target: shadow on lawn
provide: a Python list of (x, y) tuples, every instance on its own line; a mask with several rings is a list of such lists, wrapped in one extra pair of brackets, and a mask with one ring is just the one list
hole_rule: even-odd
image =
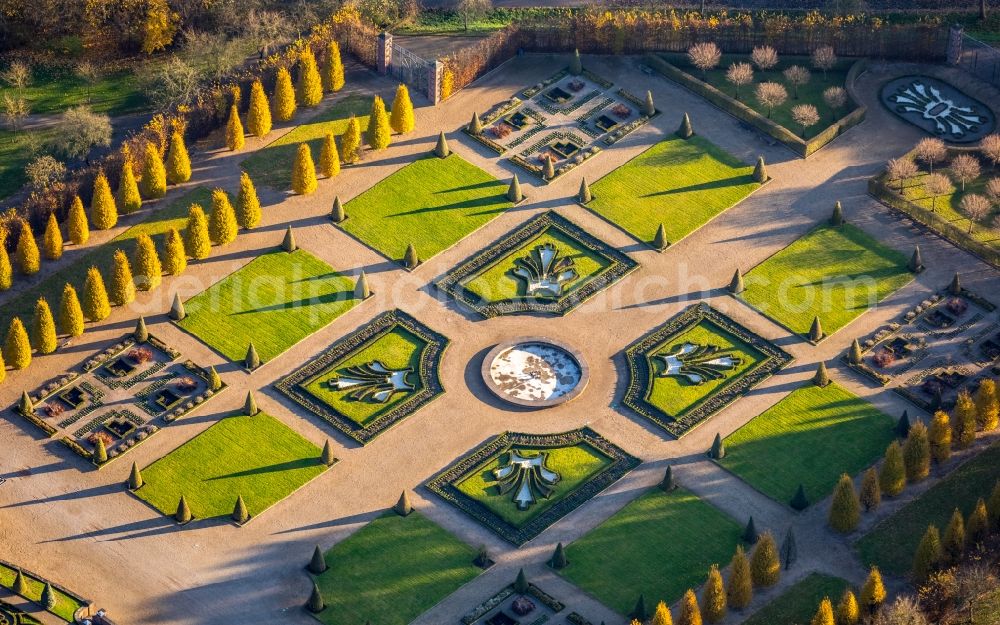
[(472, 214), (482, 214), (501, 213), (509, 209), (507, 198), (499, 199), (503, 196), (489, 196), (461, 201), (437, 206), (424, 207), (402, 212), (387, 215), (387, 217), (398, 217), (438, 212), (443, 211), (485, 207), (497, 207), (487, 210)]
[(317, 458), (301, 458), (294, 460), (288, 461), (232, 473), (218, 476), (205, 478), (204, 481), (212, 481), (237, 478), (279, 472), (290, 471), (318, 466), (319, 462)]
[(694, 184), (646, 194), (639, 197), (653, 197), (699, 191), (704, 191), (729, 187), (747, 184), (753, 182), (752, 177), (744, 175), (745, 176), (734, 176), (702, 183)]

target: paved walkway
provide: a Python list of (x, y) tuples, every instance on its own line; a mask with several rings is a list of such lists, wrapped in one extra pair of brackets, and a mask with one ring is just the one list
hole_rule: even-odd
[[(263, 225), (146, 295), (55, 354), (39, 358), (26, 372), (10, 372), (0, 391), (0, 405), (13, 404), (23, 388), (31, 388), (120, 337), (144, 313), (151, 331), (201, 365), (216, 365), (231, 389), (195, 416), (178, 421), (101, 472), (93, 471), (54, 441), (46, 440), (5, 412), (0, 427), (5, 453), (0, 474), (0, 540), (5, 556), (97, 600), (123, 622), (222, 625), (238, 622), (314, 623), (300, 608), (310, 588), (302, 568), (315, 544), (328, 548), (368, 522), (407, 489), (416, 489), (416, 508), (473, 546), (486, 545), (498, 564), (414, 621), (422, 625), (450, 623), (512, 579), (522, 566), (541, 586), (595, 623), (622, 624), (624, 619), (543, 567), (555, 544), (578, 539), (659, 480), (666, 463), (674, 463), (681, 483), (741, 521), (752, 513), (759, 526), (781, 537), (790, 525), (796, 530), (801, 562), (776, 588), (756, 598), (755, 609), (812, 569), (859, 581), (864, 572), (846, 540), (825, 529), (823, 504), (801, 515), (790, 512), (707, 460), (704, 454), (716, 433), (729, 434), (809, 378), (820, 359), (833, 362), (853, 337), (865, 334), (946, 284), (956, 268), (972, 289), (997, 292), (997, 273), (967, 254), (900, 219), (865, 194), (866, 182), (888, 158), (904, 153), (921, 135), (877, 106), (870, 106), (869, 119), (806, 161), (740, 127), (737, 121), (672, 83), (640, 74), (633, 58), (585, 58), (585, 64), (637, 94), (650, 88), (664, 115), (565, 178), (544, 186), (521, 174), (529, 200), (409, 273), (332, 227), (326, 217), (336, 193), (345, 202), (433, 146), (438, 132), (445, 129), (454, 151), (503, 180), (517, 171), (457, 131), (469, 116), (550, 75), (566, 59), (541, 55), (518, 58), (434, 109), (417, 99), (417, 130), (361, 166), (347, 168), (308, 198), (262, 188)], [(132, 460), (144, 467), (241, 405), (247, 389), (257, 390), (260, 406), (318, 444), (330, 437), (341, 463), (240, 530), (225, 524), (195, 524), (181, 529), (121, 490)], [(645, 461), (641, 467), (517, 550), (418, 486), (461, 455), (504, 429), (550, 433), (587, 425)], [(174, 292), (190, 297), (278, 243), (290, 222), (300, 246), (351, 275), (366, 270), (376, 295), (249, 375), (165, 319)], [(719, 292), (737, 266), (749, 269), (826, 218), (838, 199), (850, 220), (894, 248), (908, 252), (919, 243), (929, 270), (816, 348)], [(390, 306), (402, 308), (452, 339), (440, 372), (447, 393), (366, 447), (360, 447), (274, 393), (269, 384)], [(680, 440), (667, 440), (652, 425), (618, 407), (624, 390), (621, 351), (643, 333), (696, 301), (707, 301), (793, 354), (793, 364)], [(686, 110), (697, 132), (749, 163), (764, 153), (775, 181), (662, 254), (651, 251), (572, 201), (582, 173), (594, 181), (673, 131)], [(461, 260), (537, 213), (553, 208), (639, 261), (642, 268), (564, 318), (504, 317), (485, 321), (439, 297), (427, 285)], [(510, 412), (493, 400), (477, 378), (481, 357), (496, 342), (526, 333), (550, 335), (583, 351), (593, 373), (586, 391), (576, 401), (539, 412)], [(250, 138), (242, 153), (219, 151), (209, 142), (194, 152), (195, 182), (169, 192), (172, 199), (196, 184), (237, 190), (240, 160), (290, 129), (278, 126), (264, 141)], [(833, 364), (832, 373), (838, 381), (894, 416), (910, 405)], [(347, 82), (352, 90), (391, 94), (393, 83), (352, 66)], [(884, 77), (871, 72), (862, 78), (862, 90), (873, 95)], [(95, 245), (118, 231), (96, 234)]]

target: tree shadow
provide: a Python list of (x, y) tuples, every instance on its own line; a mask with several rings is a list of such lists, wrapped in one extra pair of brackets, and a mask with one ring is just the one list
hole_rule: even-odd
[(318, 466), (319, 462), (317, 458), (301, 458), (295, 460), (279, 463), (212, 477), (204, 478), (204, 481), (214, 481), (218, 480), (239, 478), (278, 472), (282, 472)]
[(707, 182), (689, 185), (646, 194), (639, 197), (654, 197), (692, 192), (711, 190), (741, 185), (748, 184), (753, 180), (747, 176), (732, 176), (734, 177), (724, 178)]

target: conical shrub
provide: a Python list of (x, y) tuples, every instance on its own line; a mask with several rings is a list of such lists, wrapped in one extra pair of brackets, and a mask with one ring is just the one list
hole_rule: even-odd
[(371, 292), (365, 272), (362, 270), (355, 284), (354, 293), (355, 298), (363, 300), (368, 298), (371, 296)]
[(191, 510), (185, 496), (181, 495), (174, 517), (177, 522), (182, 524), (190, 522), (193, 518)]
[(870, 467), (863, 475), (859, 498), (860, 502), (866, 511), (877, 510), (881, 502), (881, 489), (879, 479), (878, 472), (874, 467)]
[(820, 387), (824, 387), (830, 384), (831, 381), (829, 375), (825, 362), (821, 361), (818, 366), (816, 372), (813, 377), (813, 385)]
[(737, 268), (734, 273), (728, 287), (729, 292), (733, 294), (739, 294), (745, 291), (745, 285), (743, 276), (739, 268)]
[(785, 570), (789, 570), (797, 559), (798, 555), (797, 543), (795, 537), (792, 527), (789, 527), (780, 549), (780, 553), (782, 565)]
[(919, 246), (916, 246), (911, 256), (908, 266), (909, 271), (916, 273), (923, 271), (925, 267), (922, 260), (921, 252)]
[(683, 139), (688, 139), (694, 135), (693, 128), (688, 113), (685, 112), (680, 125), (676, 133), (677, 136)]
[(90, 222), (95, 229), (102, 230), (113, 228), (117, 223), (118, 217), (118, 210), (108, 182), (103, 170), (100, 170), (94, 182), (90, 212)]
[(293, 252), (298, 249), (293, 230), (290, 225), (286, 228), (281, 245), (281, 249), (286, 252)]
[(270, 104), (260, 79), (255, 79), (251, 86), (249, 106), (247, 114), (247, 129), (253, 136), (262, 137), (268, 134), (272, 127), (272, 122)]
[(942, 549), (938, 527), (933, 525), (929, 525), (920, 542), (915, 553), (912, 568), (912, 572), (915, 580), (922, 582), (926, 580), (930, 574), (940, 563), (942, 559)]
[(57, 598), (50, 582), (45, 582), (43, 588), (39, 601), (40, 605), (48, 611), (52, 611), (57, 605)]
[(725, 457), (725, 448), (723, 440), (720, 433), (717, 433), (709, 452), (709, 457), (718, 460)]
[(411, 270), (416, 268), (420, 262), (418, 254), (414, 246), (411, 242), (406, 248), (403, 259), (403, 266)]
[(956, 272), (954, 275), (952, 280), (949, 285), (948, 290), (949, 294), (958, 296), (962, 294), (963, 288), (959, 274)]
[(834, 491), (827, 523), (836, 531), (847, 534), (856, 529), (860, 521), (860, 503), (852, 481), (849, 475), (843, 473)]
[(646, 621), (648, 617), (648, 611), (645, 600), (644, 595), (640, 594), (633, 609), (629, 614), (630, 617), (637, 621), (642, 622)]
[(950, 458), (952, 445), (952, 434), (951, 419), (945, 411), (937, 410), (932, 417), (928, 433), (929, 444), (932, 458), (936, 463), (940, 464), (945, 462)]
[(322, 551), (317, 544), (307, 567), (310, 573), (317, 575), (321, 574), (327, 570), (328, 568)]
[(276, 74), (275, 90), (272, 103), (274, 118), (280, 122), (285, 122), (289, 121), (294, 117), (297, 107), (295, 91), (292, 85), (291, 77), (287, 69), (283, 67), (279, 67)]
[(446, 158), (451, 154), (445, 133), (441, 130), (434, 151), (435, 156), (442, 158)]
[(217, 188), (212, 191), (212, 207), (208, 226), (209, 236), (212, 243), (216, 245), (224, 245), (230, 243), (236, 239), (238, 232), (238, 226), (234, 209), (226, 192), (221, 189)]
[(389, 121), (389, 117), (386, 111), (384, 102), (381, 97), (376, 95), (374, 97), (372, 107), (369, 116), (368, 127), (366, 133), (366, 143), (373, 151), (380, 151), (388, 148), (391, 142), (391, 136), (392, 130)]
[(702, 616), (694, 590), (688, 589), (683, 597), (681, 601), (681, 609), (679, 617), (677, 621), (678, 625), (702, 625)]
[(225, 132), (225, 145), (231, 151), (237, 151), (242, 149), (245, 144), (245, 135), (243, 126), (236, 105), (231, 106)]
[[(69, 240), (75, 245), (84, 245), (89, 239), (89, 226), (86, 214), (80, 197), (75, 195), (71, 202), (67, 217), (67, 228)], [(117, 214), (114, 219), (117, 220)]]
[(515, 204), (520, 202), (523, 200), (523, 196), (517, 174), (514, 175), (508, 188), (507, 195), (507, 199)]
[(677, 489), (678, 486), (673, 476), (672, 467), (671, 465), (667, 465), (663, 478), (658, 487), (665, 492), (669, 492)]
[(862, 587), (859, 599), (861, 604), (872, 614), (884, 601), (886, 597), (886, 592), (882, 578), (878, 567), (873, 566), (870, 571), (868, 576)]
[(573, 75), (580, 75), (583, 70), (581, 57), (578, 49), (574, 49), (573, 55), (571, 56), (569, 64), (569, 73)]
[(15, 578), (10, 589), (13, 593), (27, 599), (28, 587), (25, 577), (20, 569), (18, 569), (15, 574)]
[(320, 460), (323, 465), (328, 466), (332, 466), (336, 461), (333, 451), (331, 443), (329, 440), (326, 440), (323, 447)]
[(898, 495), (905, 487), (906, 482), (905, 467), (901, 447), (897, 441), (891, 442), (886, 451), (884, 460), (879, 471), (879, 480), (881, 491), (885, 494), (891, 497)]
[(810, 503), (805, 491), (804, 485), (800, 483), (793, 498), (790, 501), (789, 505), (795, 510), (802, 511), (809, 507)]
[(728, 606), (737, 610), (742, 610), (750, 605), (753, 595), (753, 588), (749, 561), (745, 554), (742, 545), (738, 545), (730, 564), (730, 571), (726, 589)]
[(832, 214), (830, 218), (830, 225), (837, 227), (841, 226), (845, 223), (842, 206), (840, 201), (836, 201)]
[(40, 270), (40, 255), (34, 235), (30, 227), (27, 222), (22, 220), (17, 244), (15, 252), (15, 258), (18, 270), (23, 275), (32, 275), (36, 273)]
[(577, 195), (577, 199), (580, 203), (584, 204), (592, 201), (593, 197), (591, 193), (590, 188), (587, 182), (586, 177), (582, 177), (580, 187)]
[(243, 409), (243, 414), (249, 416), (256, 416), (260, 411), (258, 407), (252, 390), (249, 390), (246, 397)]
[(408, 516), (413, 510), (407, 491), (403, 491), (401, 494), (399, 499), (393, 507), (393, 511), (397, 514), (404, 517)]
[(815, 316), (809, 331), (808, 337), (811, 342), (817, 343), (824, 338), (825, 334), (819, 317)]
[(190, 158), (182, 134), (175, 130), (171, 135), (166, 162), (166, 171), (167, 183), (175, 185), (189, 181), (192, 174)]
[(320, 163), (320, 172), (324, 177), (329, 178), (337, 176), (340, 171), (340, 159), (333, 133), (326, 133), (321, 146)]
[(342, 161), (349, 164), (357, 162), (361, 156), (361, 131), (360, 122), (353, 114), (348, 121), (346, 129), (341, 138), (341, 153)]
[(753, 516), (750, 516), (741, 537), (744, 542), (749, 545), (753, 545), (757, 543), (759, 539), (759, 535), (754, 522)]
[(848, 355), (848, 359), (851, 364), (861, 364), (863, 361), (863, 352), (857, 337), (852, 342)]
[(311, 48), (307, 45), (299, 54), (298, 65), (298, 82), (296, 91), (297, 101), (305, 107), (313, 107), (321, 102), (323, 95), (322, 82), (316, 60)]
[(210, 366), (208, 374), (208, 385), (209, 389), (213, 391), (219, 391), (222, 387), (222, 382), (220, 377), (215, 367), (216, 366)]
[(234, 522), (241, 525), (247, 523), (250, 519), (250, 515), (242, 495), (238, 495), (234, 507), (231, 517)]
[(331, 40), (327, 45), (324, 63), (322, 73), (323, 89), (328, 92), (336, 92), (342, 89), (345, 83), (344, 70), (339, 47), (338, 42)]
[(170, 318), (176, 321), (183, 320), (186, 316), (186, 310), (180, 297), (179, 293), (175, 293), (169, 313), (168, 312)]
[(195, 203), (190, 206), (189, 213), (184, 233), (184, 245), (186, 254), (197, 261), (206, 258), (211, 254), (211, 239), (209, 233), (208, 222), (203, 209), (200, 205)]
[(318, 185), (315, 168), (310, 149), (308, 143), (301, 143), (298, 147), (292, 171), (292, 189), (294, 193), (301, 195), (307, 195), (312, 193), (317, 189)]
[(559, 542), (556, 547), (551, 558), (550, 557), (549, 565), (554, 569), (562, 569), (569, 565), (566, 556), (565, 551), (561, 542)]
[(400, 134), (404, 134), (412, 131), (415, 126), (415, 120), (413, 106), (406, 85), (399, 84), (396, 91), (391, 108), (391, 112), (389, 121), (391, 129)]
[(94, 322), (101, 321), (110, 315), (110, 303), (103, 278), (98, 269), (92, 266), (88, 270), (84, 285), (82, 307), (83, 313), (87, 320)]
[(32, 328), (32, 334), (33, 344), (36, 350), (41, 354), (49, 354), (55, 351), (57, 347), (57, 340), (55, 323), (49, 306), (44, 297), (40, 297), (36, 302), (33, 319)]
[(135, 283), (139, 290), (148, 291), (156, 288), (162, 282), (162, 268), (155, 244), (150, 236), (144, 232), (136, 236), (136, 247), (133, 260)]
[(763, 183), (767, 181), (769, 176), (768, 175), (765, 162), (763, 156), (759, 156), (756, 163), (752, 176), (754, 181), (759, 183)]
[(774, 585), (779, 581), (781, 567), (776, 544), (770, 532), (765, 532), (761, 536), (751, 556), (751, 576), (755, 587), (769, 587)]
[(660, 223), (657, 228), (656, 232), (653, 239), (653, 247), (658, 250), (663, 251), (670, 245), (665, 228), (663, 223)]
[(482, 123), (478, 115), (475, 111), (472, 115), (471, 121), (467, 127), (468, 132), (473, 135), (479, 135), (482, 133), (483, 127)]
[(109, 301), (114, 306), (124, 306), (134, 301), (136, 292), (131, 266), (125, 253), (120, 249), (115, 251), (112, 262), (112, 268), (109, 286)]
[(861, 617), (860, 608), (856, 597), (853, 591), (848, 588), (844, 592), (838, 604), (835, 617), (837, 625), (858, 625)]
[(312, 590), (309, 599), (307, 600), (306, 609), (313, 613), (318, 613), (323, 611), (326, 606), (317, 583), (314, 582)]
[(244, 361), (244, 366), (250, 370), (254, 370), (261, 365), (261, 360), (252, 341), (248, 345), (247, 352)]
[(334, 202), (331, 211), (331, 218), (334, 223), (342, 223), (347, 217), (340, 199), (339, 196), (335, 196)]
[(836, 625), (832, 604), (829, 597), (824, 597), (820, 603), (817, 611), (811, 621), (811, 625)]
[(942, 537), (942, 551), (944, 561), (950, 564), (957, 563), (961, 558), (965, 550), (966, 538), (964, 519), (960, 511), (956, 508), (953, 512), (951, 519), (946, 527)]
[(515, 592), (521, 595), (523, 595), (527, 593), (530, 587), (530, 585), (524, 572), (523, 568), (521, 568), (516, 577), (513, 586)]
[(7, 365), (16, 370), (21, 370), (26, 368), (30, 365), (32, 357), (31, 345), (28, 334), (20, 318), (15, 316), (11, 319), (3, 346), (3, 358)]
[(141, 473), (136, 463), (133, 461), (131, 468), (128, 484), (128, 489), (135, 491), (142, 487), (144, 483)]
[(73, 337), (82, 335), (84, 331), (84, 315), (76, 291), (68, 282), (64, 287), (60, 302), (59, 329), (61, 333)]
[(96, 465), (100, 466), (108, 461), (108, 457), (105, 443), (103, 438), (98, 438), (92, 456), (92, 462)]
[(241, 227), (247, 229), (252, 229), (258, 226), (262, 217), (262, 212), (258, 196), (253, 183), (248, 173), (244, 171), (241, 172), (240, 187), (235, 208), (237, 224)]
[(709, 570), (708, 577), (702, 591), (701, 611), (705, 622), (710, 623), (717, 623), (726, 616), (727, 610), (726, 594), (724, 588), (723, 580), (717, 565), (713, 564)]
[[(144, 147), (142, 175), (139, 184), (142, 197), (149, 199), (163, 198), (166, 194), (167, 181), (165, 167), (159, 149), (151, 142), (147, 141)], [(96, 220), (92, 218), (92, 222), (96, 225)]]
[(54, 213), (50, 213), (43, 237), (43, 250), (45, 259), (52, 261), (59, 260), (63, 253), (63, 237)]
[(0, 291), (5, 291), (11, 288), (13, 284), (13, 269), (2, 237), (0, 237)]
[(908, 483), (916, 483), (921, 481), (929, 475), (930, 467), (930, 447), (927, 428), (923, 423), (918, 422), (910, 427), (909, 434), (903, 446), (903, 453), (906, 478)]

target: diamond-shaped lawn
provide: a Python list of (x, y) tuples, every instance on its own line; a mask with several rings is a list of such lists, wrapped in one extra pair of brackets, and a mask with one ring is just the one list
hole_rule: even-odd
[(609, 286), (638, 267), (639, 263), (552, 211), (531, 219), (453, 269), (437, 283), (437, 287), (448, 293), (467, 307), (486, 317), (527, 312), (565, 314), (601, 290)]
[(785, 365), (791, 358), (786, 352), (708, 305), (700, 304), (689, 307), (626, 349), (630, 378), (624, 401), (626, 405), (678, 438), (705, 419), (735, 400)]
[[(444, 392), (438, 377), (439, 362), (449, 340), (400, 310), (392, 310), (381, 314), (360, 329), (338, 340), (327, 350), (276, 384), (276, 388), (311, 412), (328, 421), (341, 432), (364, 445)], [(337, 383), (350, 378), (351, 384), (342, 386)], [(391, 374), (383, 371), (395, 372), (395, 386)], [(363, 381), (351, 376), (362, 376)]]
[[(609, 486), (639, 464), (639, 460), (587, 428), (568, 432), (548, 435), (507, 432), (493, 439), (460, 460), (427, 483), (429, 489), (505, 539), (517, 545), (523, 544)], [(542, 460), (537, 468), (514, 474), (509, 481), (493, 472), (506, 467), (516, 458)], [(514, 500), (526, 497), (531, 501), (523, 507)]]

